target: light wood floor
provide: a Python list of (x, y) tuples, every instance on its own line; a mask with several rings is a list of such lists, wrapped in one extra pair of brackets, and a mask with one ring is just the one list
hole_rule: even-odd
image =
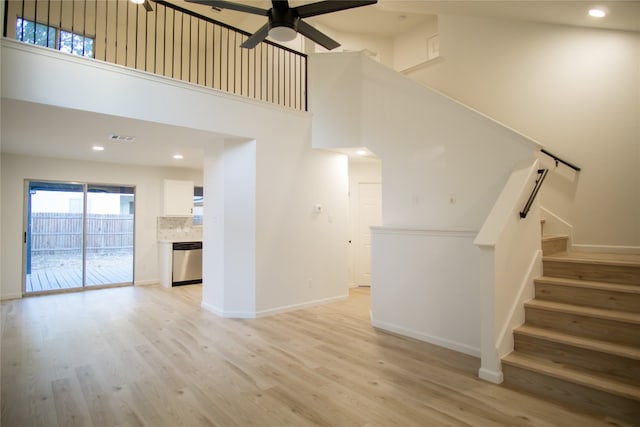
[(478, 359), (420, 342), (378, 331), (369, 326), (369, 291), (356, 288), (348, 300), (255, 320), (222, 319), (200, 308), (200, 285), (167, 289), (155, 286), (118, 288), (29, 298), (1, 303), (1, 423), (2, 427), (45, 426), (314, 426), (595, 426), (616, 424), (568, 410), (551, 402), (477, 380)]

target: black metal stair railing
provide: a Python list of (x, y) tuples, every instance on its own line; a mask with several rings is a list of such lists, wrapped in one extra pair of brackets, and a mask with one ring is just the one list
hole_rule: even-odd
[(520, 218), (526, 218), (527, 215), (547, 175), (549, 169), (537, 169), (538, 176), (535, 182), (534, 187), (523, 209), (520, 213)]
[(6, 0), (5, 5), (4, 37), (39, 45), (192, 83), (300, 110), (307, 111), (307, 56), (269, 41), (263, 42), (250, 51), (239, 46), (251, 34), (162, 0), (149, 0), (151, 10), (127, 0)]

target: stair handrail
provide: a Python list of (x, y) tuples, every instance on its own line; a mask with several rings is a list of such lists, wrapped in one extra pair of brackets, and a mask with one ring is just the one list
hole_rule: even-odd
[(524, 219), (527, 215), (547, 175), (549, 169), (543, 168), (545, 169), (538, 169), (538, 178), (536, 179), (534, 187), (523, 209), (520, 213), (520, 218)]
[(580, 172), (581, 168), (571, 163), (544, 149), (539, 150), (544, 154), (554, 159), (556, 167), (557, 167), (559, 162), (573, 169), (578, 172)]

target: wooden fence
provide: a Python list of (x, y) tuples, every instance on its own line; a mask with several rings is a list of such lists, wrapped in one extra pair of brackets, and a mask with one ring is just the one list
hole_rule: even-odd
[[(84, 215), (80, 213), (60, 213), (38, 212), (31, 215), (30, 249), (33, 255), (53, 255), (81, 251), (83, 240), (83, 221)], [(133, 249), (134, 227), (133, 215), (111, 215), (89, 214), (86, 217), (86, 248), (88, 252), (96, 252), (129, 250)]]

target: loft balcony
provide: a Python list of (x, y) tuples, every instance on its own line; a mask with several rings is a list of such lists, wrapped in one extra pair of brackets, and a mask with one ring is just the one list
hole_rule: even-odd
[(155, 74), (301, 111), (307, 111), (307, 56), (269, 41), (264, 41), (253, 49), (244, 49), (239, 46), (251, 35), (241, 30), (165, 1), (151, 0), (139, 5), (127, 0), (10, 0), (5, 2), (4, 37), (61, 51), (67, 54), (82, 56)]

